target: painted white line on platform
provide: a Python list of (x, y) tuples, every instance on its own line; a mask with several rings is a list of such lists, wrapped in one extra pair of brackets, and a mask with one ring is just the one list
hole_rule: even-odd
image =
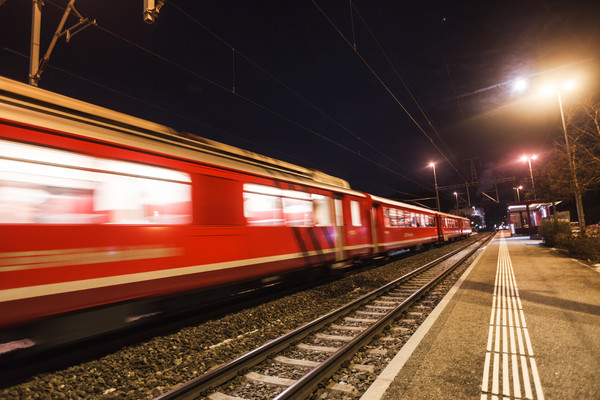
[[(524, 391), (526, 399), (544, 400), (544, 396), (534, 356), (533, 348), (530, 338), (507, 245), (505, 239), (500, 239), (497, 269), (490, 322), (490, 331), (486, 348), (486, 361), (493, 357), (494, 361), (492, 366), (488, 361), (484, 363), (481, 398), (486, 398), (521, 399)], [(489, 340), (495, 341), (493, 347)], [(522, 383), (519, 376), (522, 372)], [(500, 359), (503, 365), (500, 369)], [(491, 392), (489, 389), (491, 379)]]
[(360, 400), (376, 400), (381, 399), (388, 387), (394, 380), (407, 361), (450, 301), (471, 271), (479, 261), (484, 252), (482, 251), (479, 255), (435, 308), (392, 360), (366, 392), (361, 396)]

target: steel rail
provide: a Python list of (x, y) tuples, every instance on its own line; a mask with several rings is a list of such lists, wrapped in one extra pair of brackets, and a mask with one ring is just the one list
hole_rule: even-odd
[[(374, 298), (380, 296), (399, 284), (413, 278), (473, 245), (476, 241), (436, 259), (362, 296), (345, 305), (322, 316), (275, 339), (237, 358), (164, 393), (153, 400), (183, 400), (194, 399), (209, 389), (216, 387), (236, 377), (240, 371), (255, 366), (272, 355), (281, 351), (298, 341), (360, 307)], [(343, 356), (349, 352), (354, 352), (377, 333), (384, 329), (386, 325), (382, 321), (387, 322), (396, 317), (406, 309), (432, 285), (432, 281), (437, 282), (453, 269), (449, 267), (441, 277), (435, 278), (415, 292), (402, 303), (375, 324), (377, 330), (373, 332), (368, 328), (360, 334), (352, 341), (343, 346), (321, 364), (276, 397), (279, 400), (306, 395), (312, 392), (318, 383), (325, 379), (327, 374), (338, 369), (336, 368), (352, 355)], [(461, 263), (480, 247), (480, 245), (459, 261), (456, 265)], [(310, 392), (308, 387), (314, 387)]]
[[(304, 398), (314, 392), (322, 381), (330, 377), (363, 346), (371, 341), (373, 337), (382, 331), (394, 320), (411, 306), (415, 301), (449, 274), (459, 265), (467, 259), (481, 247), (485, 243), (482, 238), (482, 242), (479, 246), (474, 246), (477, 242), (472, 243), (458, 250), (464, 250), (468, 247), (474, 245), (473, 249), (450, 267), (446, 269), (425, 284), (392, 310), (372, 325), (368, 327), (353, 340), (341, 347), (328, 358), (278, 395), (272, 400), (280, 400)], [(483, 239), (491, 239), (492, 235)]]

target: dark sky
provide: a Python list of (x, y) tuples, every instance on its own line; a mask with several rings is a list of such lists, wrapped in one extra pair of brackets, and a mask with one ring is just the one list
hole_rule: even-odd
[[(382, 196), (433, 189), (433, 175), (427, 164), (435, 160), (440, 186), (461, 183), (472, 174), (466, 159), (474, 158), (479, 180), (515, 176), (518, 180), (529, 172), (517, 159), (524, 153), (542, 154), (560, 134), (558, 105), (555, 99), (542, 99), (534, 89), (544, 80), (561, 75), (580, 74), (582, 91), (598, 92), (598, 54), (600, 47), (600, 1), (407, 1), (393, 0), (313, 1), (307, 0), (216, 1), (184, 0), (167, 1), (154, 25), (145, 24), (142, 18), (142, 0), (76, 0), (75, 7), (82, 16), (97, 20), (98, 26), (89, 27), (66, 42), (60, 39), (40, 80), (39, 87), (256, 152), (348, 179), (353, 188)], [(0, 11), (0, 75), (27, 82), (32, 2), (25, 0), (6, 0)], [(51, 0), (43, 7), (41, 49), (43, 56), (68, 0)], [(530, 76), (531, 89), (525, 94), (513, 94), (510, 82), (520, 76)], [(65, 26), (76, 24), (78, 18), (70, 16)], [(512, 196), (511, 184), (504, 197)]]

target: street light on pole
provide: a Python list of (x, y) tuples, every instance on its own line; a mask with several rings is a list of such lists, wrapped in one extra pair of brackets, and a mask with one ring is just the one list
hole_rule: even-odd
[(456, 192), (452, 193), (454, 194), (456, 201), (456, 208), (458, 211), (458, 193)]
[(435, 163), (431, 162), (430, 161), (429, 166), (433, 168), (434, 182), (436, 196), (437, 210), (440, 211), (441, 211), (440, 206), (439, 196), (437, 180), (436, 174)]
[(529, 166), (530, 177), (531, 177), (533, 196), (535, 200), (537, 197), (536, 193), (534, 180), (532, 171), (532, 167), (531, 160), (536, 160), (538, 155), (526, 156), (525, 155), (521, 157), (521, 161), (525, 162), (526, 161), (528, 162)]
[[(570, 150), (566, 124), (563, 108), (561, 93), (559, 88), (549, 86), (544, 89), (545, 94), (546, 93), (556, 92), (558, 100), (562, 123), (563, 132), (565, 141), (567, 154), (571, 176), (573, 189), (575, 197), (579, 224), (582, 231), (585, 231), (585, 219), (582, 201), (581, 194), (575, 168), (573, 157)], [(567, 90), (574, 88), (574, 84), (571, 80), (563, 84), (563, 88)]]
[(517, 186), (519, 187), (513, 187), (513, 189), (516, 189), (517, 197), (517, 201), (521, 202), (520, 201), (520, 190), (524, 187), (520, 186)]

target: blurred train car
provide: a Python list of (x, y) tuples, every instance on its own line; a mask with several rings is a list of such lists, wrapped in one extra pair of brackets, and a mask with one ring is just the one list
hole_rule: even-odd
[(345, 180), (198, 137), (177, 133), (169, 128), (0, 77), (0, 304), (0, 332), (22, 327), (56, 337), (66, 341), (115, 330), (151, 315), (186, 304), (205, 301), (207, 291), (224, 294), (223, 288), (250, 288), (294, 274), (300, 274), (398, 250), (469, 235), (463, 226), (468, 220), (353, 191)]

